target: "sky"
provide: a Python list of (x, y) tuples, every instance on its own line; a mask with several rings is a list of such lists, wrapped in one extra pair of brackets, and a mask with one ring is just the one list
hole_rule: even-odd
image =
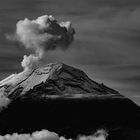
[(47, 14), (52, 15), (59, 21), (65, 20), (64, 21), (70, 20), (72, 22), (76, 32), (75, 36), (75, 40), (69, 49), (64, 51), (57, 50), (48, 52), (42, 62), (43, 63), (58, 62), (62, 62), (79, 68), (86, 72), (89, 77), (97, 82), (102, 83), (118, 91), (122, 94), (130, 98), (138, 104), (140, 105), (140, 0), (5, 0), (0, 2), (0, 70), (0, 80), (1, 80), (14, 73), (17, 73), (23, 70), (21, 66), (21, 62), (24, 54), (29, 55), (27, 54), (31, 53), (18, 43), (12, 42), (6, 39), (6, 35), (14, 33), (16, 29), (16, 24), (19, 20), (23, 20), (25, 18), (31, 19), (35, 19), (39, 16)]

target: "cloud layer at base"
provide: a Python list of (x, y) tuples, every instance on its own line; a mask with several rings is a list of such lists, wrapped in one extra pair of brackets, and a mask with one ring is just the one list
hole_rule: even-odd
[[(0, 136), (0, 140), (73, 140), (70, 138), (66, 138), (62, 136), (60, 136), (54, 132), (51, 132), (47, 130), (41, 130), (43, 131), (38, 131), (34, 132), (31, 134), (20, 134), (14, 133), (10, 135), (11, 134), (7, 134), (3, 136)], [(108, 135), (106, 131), (101, 129), (102, 130), (99, 130), (92, 135), (88, 136), (80, 136), (76, 139), (79, 140), (106, 140), (106, 138)]]

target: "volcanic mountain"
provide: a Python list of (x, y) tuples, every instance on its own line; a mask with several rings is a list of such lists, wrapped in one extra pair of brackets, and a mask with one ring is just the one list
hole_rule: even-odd
[(133, 134), (140, 130), (140, 109), (134, 102), (120, 94), (120, 93), (108, 87), (103, 84), (100, 84), (92, 80), (82, 71), (76, 68), (60, 63), (53, 63), (49, 64), (45, 67), (25, 71), (21, 73), (12, 75), (5, 79), (0, 82), (0, 93), (4, 96), (9, 99), (9, 103), (7, 107), (3, 109), (0, 113), (0, 134), (3, 134), (17, 132), (32, 132), (37, 130), (46, 129), (56, 132), (61, 135), (69, 137), (75, 137), (80, 134), (89, 134), (100, 128), (106, 128), (109, 132), (109, 139), (113, 139), (115, 140), (121, 137), (124, 140), (128, 137), (130, 138), (130, 133), (125, 133), (129, 131)]
[(30, 97), (34, 99), (54, 97), (67, 97), (71, 98), (80, 97), (99, 97), (110, 97), (110, 98), (114, 97), (118, 97), (122, 98), (124, 97), (114, 90), (111, 89), (102, 84), (99, 84), (92, 80), (88, 78), (88, 77), (84, 72), (80, 70), (61, 63), (57, 63), (55, 64), (50, 64), (45, 67), (27, 71), (25, 71), (16, 75), (13, 75), (7, 78), (0, 82), (0, 88), (7, 94), (10, 99), (21, 98), (25, 97), (25, 98), (30, 96)]

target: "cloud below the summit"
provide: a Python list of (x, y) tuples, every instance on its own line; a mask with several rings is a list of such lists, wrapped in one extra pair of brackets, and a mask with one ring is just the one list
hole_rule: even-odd
[[(60, 136), (54, 132), (51, 132), (47, 130), (41, 130), (43, 131), (38, 131), (34, 132), (31, 134), (20, 134), (14, 133), (10, 135), (11, 134), (7, 134), (3, 136), (0, 136), (0, 140), (6, 140), (4, 139), (9, 140), (72, 140), (70, 137), (69, 139), (62, 136)], [(106, 140), (106, 138), (108, 135), (106, 131), (104, 130), (98, 130), (95, 134), (88, 136), (80, 136), (79, 135), (78, 140)]]

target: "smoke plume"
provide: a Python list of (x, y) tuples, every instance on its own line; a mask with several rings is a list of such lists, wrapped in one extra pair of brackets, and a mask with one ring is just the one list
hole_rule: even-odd
[(31, 50), (35, 52), (34, 53), (28, 56), (26, 54), (23, 58), (23, 60), (21, 64), (24, 69), (30, 69), (35, 68), (38, 64), (39, 60), (41, 60), (46, 52), (50, 50), (54, 50), (58, 48), (61, 49), (67, 49), (72, 42), (74, 38), (74, 36), (73, 38), (75, 32), (73, 27), (72, 26), (71, 22), (67, 21), (68, 22), (60, 22), (59, 24), (53, 16), (43, 15), (45, 16), (38, 17), (38, 18), (34, 20), (30, 20), (27, 18), (23, 20), (18, 21), (16, 27), (16, 32), (14, 36), (8, 36), (8, 40), (9, 39), (22, 43), (26, 48)]
[[(4, 136), (0, 136), (0, 140), (73, 140), (70, 138), (68, 139), (62, 136), (60, 138), (59, 135), (53, 132), (51, 132), (47, 130), (41, 130), (43, 131), (38, 131), (34, 132), (31, 134), (19, 134), (15, 133), (11, 135), (9, 134), (8, 134)], [(78, 138), (76, 139), (79, 140), (106, 140), (107, 134), (108, 133), (104, 130), (99, 130), (94, 134), (92, 135), (94, 136), (81, 136)]]

